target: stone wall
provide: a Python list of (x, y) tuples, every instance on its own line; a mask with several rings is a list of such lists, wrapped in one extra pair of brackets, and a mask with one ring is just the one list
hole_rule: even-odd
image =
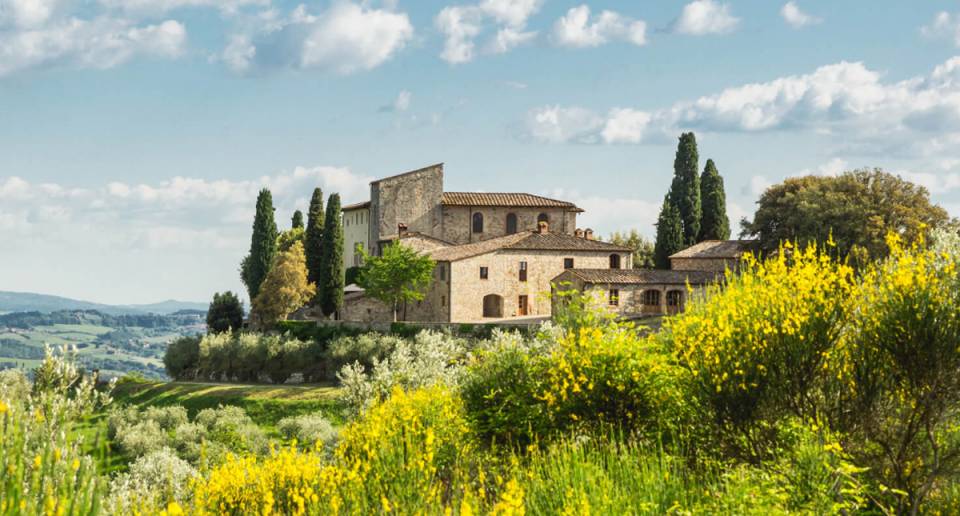
[(451, 268), (449, 262), (437, 262), (433, 274), (433, 280), (422, 301), (409, 302), (405, 308), (403, 320), (419, 322), (450, 322), (451, 306), (451, 285), (450, 278)]
[(343, 258), (344, 269), (354, 266), (360, 265), (360, 255), (356, 252), (357, 244), (361, 245), (369, 252), (368, 242), (369, 234), (369, 214), (370, 210), (367, 208), (357, 208), (343, 212), (344, 247)]
[[(623, 317), (628, 318), (649, 315), (671, 314), (681, 311), (690, 298), (701, 294), (705, 288), (701, 286), (694, 286), (692, 292), (687, 291), (686, 285), (672, 284), (587, 284), (568, 273), (557, 277), (557, 289), (562, 290), (577, 290), (585, 293), (593, 298), (594, 305)], [(643, 301), (644, 291), (655, 290), (659, 292), (659, 305), (645, 305)], [(681, 300), (681, 306), (677, 307), (667, 306), (667, 291), (675, 291), (680, 292)], [(610, 304), (611, 289), (618, 289), (618, 301), (616, 305)]]
[(723, 272), (727, 269), (735, 270), (738, 266), (738, 260), (726, 258), (675, 258), (671, 260), (671, 269), (675, 270), (708, 271)]
[(379, 322), (393, 322), (393, 316), (392, 309), (383, 303), (375, 299), (368, 297), (361, 293), (350, 293), (345, 296), (343, 306), (340, 313), (341, 320), (352, 322), (372, 323)]
[(371, 223), (369, 227), (369, 241), (372, 245), (384, 239), (396, 236), (398, 232), (398, 224), (405, 224), (409, 232), (417, 232), (440, 238), (442, 219), (441, 204), (443, 185), (443, 165), (436, 165), (430, 167), (384, 179), (371, 183), (370, 212)]
[[(506, 218), (509, 213), (517, 214), (517, 231), (537, 230), (537, 217), (542, 213), (546, 213), (549, 218), (549, 231), (573, 235), (576, 227), (576, 212), (565, 211), (560, 208), (534, 208), (488, 207), (443, 206), (442, 225), (442, 239), (455, 244), (462, 244), (489, 239), (506, 235)], [(484, 218), (484, 231), (480, 233), (473, 233), (472, 217), (474, 213), (481, 213)]]

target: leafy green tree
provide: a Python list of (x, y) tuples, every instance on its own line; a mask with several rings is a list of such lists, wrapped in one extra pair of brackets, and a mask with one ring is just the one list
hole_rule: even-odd
[(802, 247), (810, 242), (826, 242), (832, 239), (840, 256), (850, 257), (855, 264), (862, 265), (870, 260), (887, 256), (889, 252), (886, 237), (889, 232), (897, 233), (907, 241), (913, 241), (920, 235), (929, 236), (930, 231), (951, 224), (945, 209), (931, 203), (926, 189), (878, 169), (862, 169), (844, 173), (837, 177), (809, 176), (788, 179), (767, 189), (760, 198), (752, 221), (742, 220), (742, 236), (759, 239), (760, 250), (769, 253), (776, 252), (781, 242), (798, 241)]
[(214, 293), (213, 299), (209, 306), (206, 320), (208, 333), (218, 333), (237, 330), (242, 327), (244, 314), (242, 302), (237, 295), (230, 291), (222, 293)]
[(614, 232), (609, 238), (608, 242), (618, 245), (628, 247), (632, 249), (632, 260), (634, 268), (655, 268), (654, 253), (654, 244), (649, 240), (641, 235), (637, 229), (632, 229), (628, 232)]
[(711, 240), (727, 240), (730, 236), (730, 230), (726, 207), (726, 201), (723, 178), (719, 173), (712, 159), (708, 159), (701, 177), (700, 182), (702, 209), (702, 215), (700, 231), (698, 241)]
[(318, 284), (321, 269), (322, 239), (323, 231), (325, 223), (325, 217), (323, 199), (323, 194), (320, 188), (315, 188), (312, 197), (308, 213), (306, 230), (304, 243), (309, 283)]
[(343, 292), (345, 277), (343, 262), (343, 244), (344, 239), (342, 223), (340, 195), (334, 192), (328, 199), (325, 217), (325, 224), (322, 237), (320, 272), (317, 284), (318, 300), (320, 307), (324, 314), (331, 315), (339, 311), (343, 303)]
[(179, 380), (194, 378), (197, 373), (199, 363), (200, 343), (201, 338), (198, 336), (184, 336), (170, 342), (167, 347), (163, 360), (166, 371), (171, 378)]
[(695, 244), (700, 233), (702, 213), (698, 150), (694, 133), (690, 132), (681, 134), (675, 157), (674, 168), (674, 176), (669, 195), (669, 199), (680, 216), (683, 235), (683, 243), (687, 246)]
[(303, 246), (298, 242), (293, 244), (289, 250), (280, 254), (264, 281), (259, 295), (254, 299), (251, 316), (251, 321), (261, 328), (267, 328), (284, 319), (291, 313), (305, 305), (315, 295), (315, 287), (308, 282)]
[(294, 243), (299, 242), (303, 245), (305, 245), (305, 232), (303, 228), (294, 228), (289, 230), (280, 232), (277, 239), (277, 243), (278, 251), (281, 252), (288, 250)]
[(259, 292), (261, 284), (271, 267), (277, 251), (277, 238), (278, 232), (274, 217), (274, 210), (271, 192), (267, 189), (262, 189), (258, 196), (249, 253), (241, 263), (241, 278), (247, 288), (250, 299), (255, 299)]
[(397, 321), (401, 303), (424, 299), (425, 292), (432, 280), (435, 263), (429, 256), (419, 254), (411, 248), (399, 243), (395, 243), (386, 247), (381, 256), (371, 256), (363, 253), (364, 262), (358, 280), (366, 295), (383, 302), (393, 309), (394, 321)]
[(670, 263), (669, 256), (679, 251), (684, 248), (682, 224), (679, 212), (669, 200), (665, 199), (664, 203), (659, 216), (657, 224), (657, 234), (654, 249), (654, 263), (657, 269), (670, 269)]
[(296, 210), (293, 214), (291, 221), (291, 229), (304, 229), (304, 223), (303, 214), (300, 210)]

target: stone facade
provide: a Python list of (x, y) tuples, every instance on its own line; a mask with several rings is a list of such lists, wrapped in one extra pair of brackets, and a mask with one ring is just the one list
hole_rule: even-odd
[(739, 264), (739, 259), (731, 258), (670, 258), (671, 269), (676, 270), (701, 271), (723, 271), (727, 269), (736, 270)]
[(375, 299), (367, 297), (361, 292), (351, 292), (344, 295), (344, 304), (340, 314), (340, 318), (345, 321), (371, 323), (376, 322), (393, 321), (392, 309), (383, 303)]
[[(537, 230), (539, 217), (545, 216), (552, 231), (573, 235), (575, 230), (577, 213), (559, 208), (549, 208), (470, 206), (443, 206), (442, 239), (455, 244), (464, 244), (507, 235), (507, 218), (509, 214), (515, 214), (517, 221), (515, 232)], [(483, 232), (474, 232), (474, 218), (476, 214), (482, 216)]]
[[(682, 311), (689, 297), (703, 291), (703, 285), (691, 285), (693, 291), (689, 292), (686, 284), (668, 284), (596, 283), (584, 281), (573, 274), (565, 273), (554, 279), (557, 290), (575, 290), (586, 293), (591, 296), (593, 305), (614, 313), (625, 318), (632, 318), (645, 316), (674, 314)], [(559, 302), (556, 297), (553, 302)]]
[(440, 164), (372, 182), (370, 187), (369, 230), (368, 244), (370, 249), (379, 250), (383, 242), (397, 236), (401, 224), (408, 231), (438, 237), (441, 232), (442, 218), (443, 166)]

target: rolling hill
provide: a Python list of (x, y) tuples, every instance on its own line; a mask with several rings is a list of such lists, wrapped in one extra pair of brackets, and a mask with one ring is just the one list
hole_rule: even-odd
[(34, 311), (46, 313), (67, 310), (95, 310), (109, 315), (142, 314), (154, 313), (163, 315), (174, 313), (183, 310), (193, 310), (206, 311), (208, 307), (207, 303), (170, 300), (149, 304), (109, 305), (51, 295), (32, 293), (4, 291), (0, 291), (0, 312), (23, 312)]

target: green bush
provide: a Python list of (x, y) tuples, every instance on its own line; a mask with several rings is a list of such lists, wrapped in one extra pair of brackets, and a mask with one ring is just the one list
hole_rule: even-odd
[(366, 370), (372, 369), (374, 363), (385, 359), (404, 340), (399, 337), (370, 332), (355, 336), (344, 336), (331, 341), (327, 348), (325, 355), (325, 362), (331, 371), (339, 371), (343, 366), (357, 362)]
[(282, 437), (288, 441), (295, 440), (304, 447), (320, 447), (329, 452), (333, 450), (336, 444), (338, 435), (330, 422), (319, 413), (315, 413), (283, 418), (277, 423), (277, 428)]
[(177, 339), (168, 344), (163, 360), (167, 374), (172, 378), (179, 380), (193, 378), (197, 373), (198, 364), (200, 352), (200, 336), (186, 336)]

